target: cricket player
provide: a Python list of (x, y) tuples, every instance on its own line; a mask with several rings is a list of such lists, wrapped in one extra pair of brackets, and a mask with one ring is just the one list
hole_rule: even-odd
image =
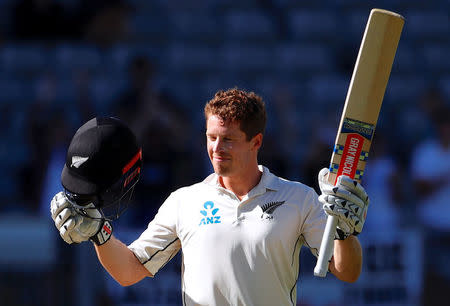
[[(319, 181), (322, 194), (318, 196), (313, 189), (298, 182), (289, 181), (276, 176), (265, 167), (258, 164), (257, 156), (262, 143), (266, 120), (266, 112), (264, 103), (259, 95), (234, 88), (226, 91), (219, 91), (205, 106), (207, 149), (214, 172), (201, 182), (174, 191), (161, 206), (157, 214), (148, 227), (134, 242), (127, 246), (113, 236), (111, 221), (103, 216), (103, 208), (107, 203), (85, 202), (81, 205), (70, 205), (78, 199), (69, 196), (80, 192), (79, 185), (91, 183), (90, 177), (76, 174), (84, 167), (90, 166), (88, 159), (82, 164), (71, 165), (75, 151), (69, 148), (70, 154), (63, 171), (62, 181), (65, 191), (57, 194), (51, 203), (52, 218), (63, 239), (68, 243), (78, 243), (88, 240), (92, 240), (100, 262), (116, 281), (126, 287), (148, 277), (153, 277), (178, 251), (182, 250), (182, 305), (296, 305), (296, 286), (299, 273), (299, 251), (304, 244), (317, 256), (328, 213), (337, 216), (339, 220), (334, 247), (334, 255), (329, 266), (330, 271), (339, 279), (350, 282), (356, 281), (361, 271), (362, 253), (360, 244), (356, 236), (362, 229), (368, 204), (368, 197), (361, 185), (342, 175), (335, 186), (331, 186), (326, 182), (327, 168), (319, 172)], [(79, 184), (69, 184), (66, 180), (75, 176)], [(108, 186), (104, 184), (103, 188), (96, 188), (92, 188), (101, 194)], [(77, 207), (88, 207), (81, 215)], [(131, 162), (124, 159), (125, 166)], [(97, 174), (106, 169), (98, 169)], [(108, 151), (112, 155), (117, 153)]]

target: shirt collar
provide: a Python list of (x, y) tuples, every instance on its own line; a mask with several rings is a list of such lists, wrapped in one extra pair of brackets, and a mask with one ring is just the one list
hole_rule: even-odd
[[(248, 196), (251, 197), (263, 193), (267, 190), (277, 191), (279, 189), (279, 185), (278, 180), (276, 176), (270, 172), (268, 168), (261, 165), (257, 166), (261, 172), (262, 170), (262, 175), (259, 183), (249, 192)], [(215, 173), (213, 173), (204, 179), (203, 183), (204, 183), (213, 187), (223, 189), (222, 185), (219, 182), (219, 176)]]

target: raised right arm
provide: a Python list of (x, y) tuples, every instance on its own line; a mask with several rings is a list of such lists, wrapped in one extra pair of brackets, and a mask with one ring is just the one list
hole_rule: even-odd
[(107, 242), (99, 246), (94, 244), (99, 261), (112, 277), (122, 286), (129, 286), (134, 284), (146, 277), (152, 277), (151, 273), (140, 262), (131, 250), (126, 245), (113, 236)]
[(51, 201), (50, 208), (51, 214), (57, 228), (63, 240), (69, 244), (76, 243), (80, 243), (89, 240), (93, 241), (100, 262), (103, 266), (115, 280), (123, 286), (129, 286), (141, 280), (147, 276), (152, 276), (148, 270), (140, 262), (128, 247), (112, 235), (113, 228), (110, 224), (106, 222), (99, 211), (91, 204), (83, 206), (82, 209), (76, 208), (67, 198), (63, 192), (58, 192)]

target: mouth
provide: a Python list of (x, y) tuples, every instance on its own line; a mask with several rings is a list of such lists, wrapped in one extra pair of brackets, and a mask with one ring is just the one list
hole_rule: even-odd
[(221, 156), (213, 156), (213, 161), (222, 162), (230, 160), (231, 159)]

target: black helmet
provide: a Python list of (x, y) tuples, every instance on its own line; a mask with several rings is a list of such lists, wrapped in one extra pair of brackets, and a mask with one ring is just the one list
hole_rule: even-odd
[(142, 151), (133, 132), (121, 120), (110, 117), (98, 117), (90, 120), (80, 127), (73, 137), (69, 146), (64, 167), (61, 176), (61, 182), (69, 198), (80, 205), (89, 202), (93, 202), (97, 208), (103, 208), (113, 206), (117, 207), (116, 218), (120, 215), (120, 200), (130, 192), (130, 198), (135, 185), (139, 179), (142, 166)]

